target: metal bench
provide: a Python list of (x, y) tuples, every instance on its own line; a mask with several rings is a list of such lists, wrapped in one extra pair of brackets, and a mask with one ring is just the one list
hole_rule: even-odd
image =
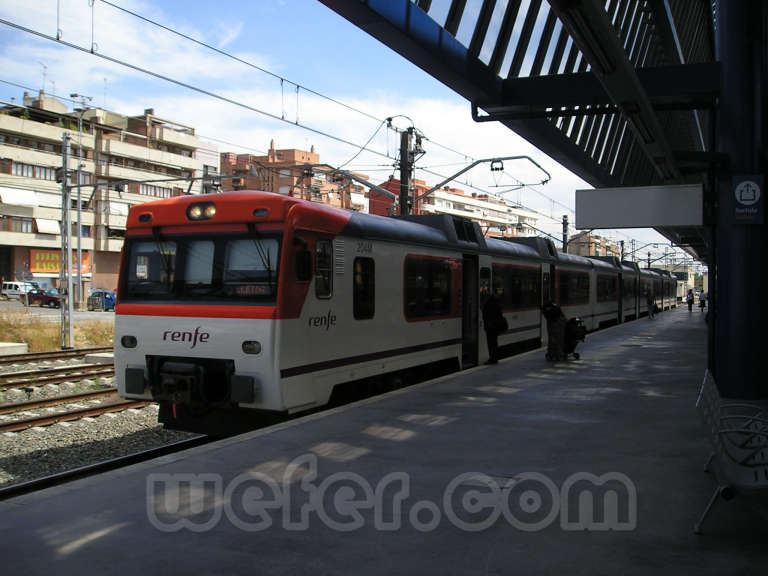
[(735, 401), (722, 401), (711, 373), (707, 369), (696, 404), (706, 427), (713, 450), (705, 466), (705, 471), (712, 471), (717, 481), (717, 486), (700, 519), (694, 526), (694, 533), (700, 534), (703, 523), (719, 496), (727, 501), (732, 499), (739, 493), (758, 491), (768, 489), (768, 404), (759, 402)]

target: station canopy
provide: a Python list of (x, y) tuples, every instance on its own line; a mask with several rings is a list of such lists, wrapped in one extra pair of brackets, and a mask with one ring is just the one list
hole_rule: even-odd
[[(720, 68), (714, 53), (718, 3), (707, 0), (417, 0), (319, 0), (468, 100), (474, 120), (501, 122), (594, 187), (607, 188), (700, 184), (705, 188), (703, 213), (712, 196), (712, 171), (721, 158), (714, 152), (713, 117), (720, 85)], [(711, 246), (705, 226), (654, 226), (658, 232), (699, 260), (707, 260)]]

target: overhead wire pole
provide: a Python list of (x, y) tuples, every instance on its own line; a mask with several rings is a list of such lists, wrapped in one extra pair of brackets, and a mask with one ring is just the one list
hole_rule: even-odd
[[(562, 242), (563, 246), (562, 250), (564, 254), (568, 252), (568, 214), (562, 216)], [(589, 245), (588, 247), (588, 254), (589, 252)]]
[(408, 200), (412, 170), (412, 163), (410, 145), (413, 132), (413, 128), (411, 127), (401, 133), (400, 152), (400, 177), (399, 212), (401, 216), (408, 215), (409, 211), (408, 204)]
[(82, 213), (81, 196), (83, 160), (82, 139), (82, 126), (83, 116), (86, 110), (86, 100), (91, 101), (92, 97), (74, 93), (69, 95), (72, 98), (80, 98), (81, 108), (75, 110), (79, 111), (78, 120), (78, 155), (77, 178), (76, 182), (77, 186), (77, 285), (75, 297), (78, 309), (82, 309), (84, 287), (82, 280), (82, 249), (81, 245), (82, 235)]
[(62, 225), (61, 238), (60, 278), (59, 289), (63, 294), (64, 300), (60, 306), (61, 316), (61, 348), (66, 349), (74, 347), (73, 327), (72, 323), (73, 313), (71, 264), (72, 258), (71, 233), (71, 211), (70, 188), (68, 179), (69, 175), (69, 162), (70, 136), (66, 132), (62, 138), (62, 165), (60, 177), (62, 187), (61, 210), (61, 219)]

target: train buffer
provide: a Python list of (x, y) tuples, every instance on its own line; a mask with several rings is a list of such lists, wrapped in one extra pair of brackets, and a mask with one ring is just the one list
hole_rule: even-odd
[(708, 435), (713, 448), (704, 470), (714, 474), (717, 485), (700, 519), (694, 526), (694, 533), (702, 534), (702, 526), (718, 498), (728, 501), (734, 498), (737, 494), (768, 491), (768, 402), (724, 401), (720, 397), (711, 373), (707, 369), (696, 405), (707, 429)]

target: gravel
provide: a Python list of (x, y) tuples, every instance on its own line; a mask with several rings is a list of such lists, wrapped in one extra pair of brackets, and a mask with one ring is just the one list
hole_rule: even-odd
[(34, 428), (19, 432), (0, 434), (0, 486), (34, 479), (189, 438), (196, 434), (166, 430), (157, 421), (158, 406), (151, 405), (141, 409), (131, 409), (121, 412), (56, 424), (43, 428)]
[(72, 358), (70, 359), (61, 359), (32, 362), (19, 363), (15, 364), (0, 365), (0, 374), (5, 375), (15, 372), (54, 368), (58, 368), (68, 366), (76, 367), (85, 363), (83, 358)]
[(108, 377), (95, 380), (87, 379), (76, 382), (66, 382), (59, 384), (50, 384), (42, 386), (7, 390), (0, 393), (0, 403), (6, 405), (30, 401), (47, 399), (61, 396), (102, 389), (116, 386), (116, 382), (114, 377)]

